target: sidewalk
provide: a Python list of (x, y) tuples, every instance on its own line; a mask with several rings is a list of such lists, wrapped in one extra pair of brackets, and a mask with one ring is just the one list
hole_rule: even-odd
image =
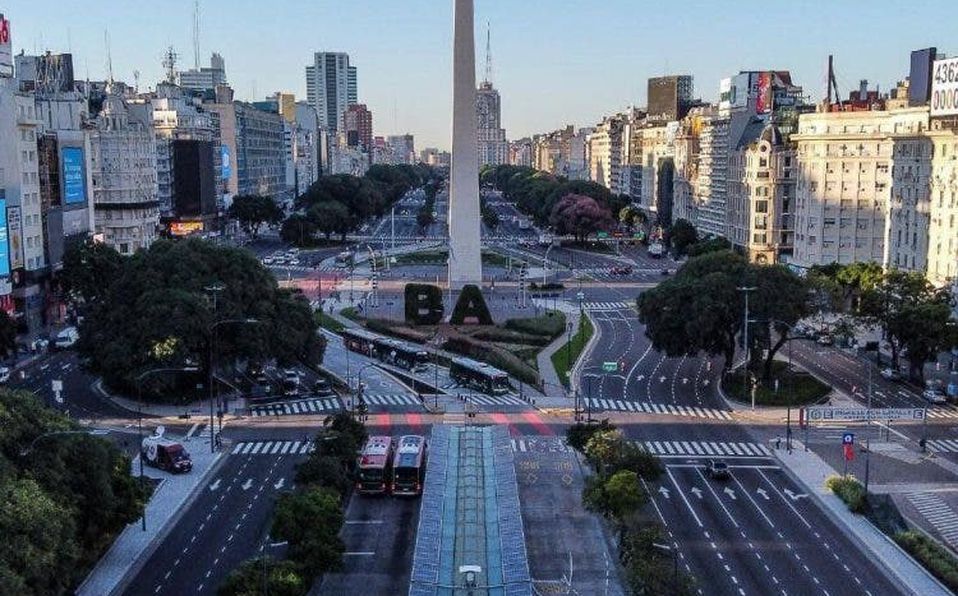
[(886, 571), (887, 575), (909, 593), (922, 596), (947, 596), (952, 593), (948, 590), (896, 544), (864, 517), (850, 512), (844, 502), (825, 488), (825, 479), (838, 473), (812, 451), (806, 451), (802, 443), (793, 439), (794, 450), (790, 454), (782, 448), (773, 452), (788, 472), (800, 482), (819, 503), (828, 517), (851, 536), (864, 553)]
[[(150, 467), (144, 467), (144, 476), (161, 480), (146, 507), (146, 532), (142, 528), (140, 519), (127, 526), (77, 590), (78, 596), (103, 596), (122, 592), (126, 585), (141, 568), (199, 494), (204, 482), (224, 461), (225, 447), (213, 455), (201, 441), (188, 441), (183, 442), (190, 451), (194, 467), (191, 473), (175, 476)], [(135, 477), (139, 474), (139, 458), (132, 461), (132, 472)]]
[[(178, 417), (186, 413), (197, 416), (208, 415), (209, 401), (207, 400), (175, 406), (158, 404), (152, 404), (144, 402), (141, 406), (138, 401), (114, 395), (103, 386), (102, 379), (99, 379), (93, 383), (93, 389), (117, 406), (134, 413), (139, 412), (141, 407), (143, 415), (149, 417), (172, 418)], [(230, 399), (232, 404), (238, 400)]]

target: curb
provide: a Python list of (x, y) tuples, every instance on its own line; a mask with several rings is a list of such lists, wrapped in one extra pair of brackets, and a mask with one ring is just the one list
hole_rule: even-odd
[(580, 329), (581, 327), (581, 318), (587, 318), (593, 329), (593, 334), (579, 355), (572, 369), (572, 373), (570, 377), (570, 388), (574, 388), (580, 385), (579, 381), (580, 371), (582, 362), (590, 355), (602, 334), (600, 326), (596, 325), (587, 311), (583, 310), (580, 320)]
[[(916, 596), (924, 596), (911, 588), (900, 575), (881, 560), (876, 558), (876, 554), (860, 536), (857, 532), (851, 531), (845, 520), (830, 508), (821, 494), (806, 483), (782, 461), (777, 450), (773, 450), (776, 459), (780, 463), (785, 474), (800, 486), (806, 487), (810, 497), (815, 499), (816, 505), (839, 530), (846, 530), (841, 533), (847, 537), (867, 560), (874, 562), (880, 571), (890, 582), (900, 588), (904, 594), (912, 594)], [(849, 515), (855, 515), (875, 531), (901, 554), (917, 566), (929, 579), (940, 587), (944, 595), (953, 593), (902, 548), (883, 532), (872, 524), (867, 518), (853, 514), (849, 511)]]

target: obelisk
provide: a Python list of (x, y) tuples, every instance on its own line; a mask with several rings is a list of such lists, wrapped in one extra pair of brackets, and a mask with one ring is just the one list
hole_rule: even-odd
[(452, 145), (448, 222), (450, 255), (448, 265), (449, 281), (453, 289), (460, 289), (467, 284), (481, 284), (482, 278), (478, 166), (474, 28), (474, 0), (454, 0), (453, 112)]

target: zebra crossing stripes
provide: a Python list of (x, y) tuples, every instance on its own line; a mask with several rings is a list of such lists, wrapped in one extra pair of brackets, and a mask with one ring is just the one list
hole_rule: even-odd
[(309, 441), (255, 441), (251, 442), (238, 442), (230, 452), (235, 455), (258, 455), (262, 456), (269, 455), (303, 455), (312, 452), (315, 448), (313, 443)]
[(582, 306), (584, 310), (591, 311), (604, 311), (625, 310), (632, 309), (632, 305), (626, 302), (584, 302)]
[(940, 419), (949, 418), (958, 418), (958, 407), (954, 406), (945, 406), (943, 407), (934, 407), (928, 408), (927, 413), (928, 418), (936, 418)]
[(927, 440), (926, 446), (931, 452), (948, 453), (958, 453), (958, 440), (944, 439), (938, 439), (934, 440)]
[(251, 415), (255, 417), (270, 416), (304, 415), (322, 413), (331, 411), (341, 409), (341, 404), (337, 398), (318, 398), (316, 399), (293, 401), (254, 406), (250, 407)]
[(938, 494), (931, 492), (919, 492), (917, 493), (909, 493), (906, 498), (918, 511), (938, 532), (945, 541), (953, 548), (958, 547), (958, 515)]
[(733, 418), (730, 412), (718, 409), (655, 403), (608, 399), (586, 398), (586, 404), (592, 408), (608, 411), (619, 411), (705, 418), (721, 420), (732, 420)]
[(363, 400), (369, 405), (419, 405), (423, 402), (416, 396), (403, 394), (386, 394), (382, 395), (363, 395)]
[(675, 441), (633, 441), (634, 444), (659, 457), (771, 457), (773, 453), (763, 444), (752, 442)]
[(481, 405), (493, 406), (500, 405), (527, 405), (527, 403), (516, 396), (510, 395), (493, 396), (483, 395), (471, 395), (467, 397), (468, 401)]

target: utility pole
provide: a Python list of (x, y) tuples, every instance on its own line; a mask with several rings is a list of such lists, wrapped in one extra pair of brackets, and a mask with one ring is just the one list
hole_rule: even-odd
[(211, 454), (216, 452), (215, 433), (214, 403), (216, 400), (214, 364), (216, 323), (217, 311), (217, 299), (219, 293), (226, 289), (224, 285), (218, 283), (204, 288), (212, 297), (214, 321), (210, 328), (209, 343), (209, 358), (208, 362), (209, 370), (208, 381), (209, 385), (210, 407), (210, 421), (209, 421)]
[[(750, 362), (749, 325), (749, 293), (755, 291), (757, 287), (738, 287), (737, 290), (743, 292), (745, 297), (744, 310), (744, 323), (743, 334), (745, 358), (743, 366), (743, 386), (746, 400), (748, 400), (748, 396), (750, 384), (748, 374), (748, 369)], [(756, 406), (754, 392), (751, 399), (751, 405), (753, 411)]]
[[(871, 428), (866, 435), (865, 473), (864, 474), (864, 487), (866, 495), (868, 491), (870, 471), (870, 440)], [(873, 367), (869, 365), (868, 368), (869, 372), (868, 383), (867, 407), (868, 417), (867, 424), (871, 425), (872, 394), (873, 392)]]

